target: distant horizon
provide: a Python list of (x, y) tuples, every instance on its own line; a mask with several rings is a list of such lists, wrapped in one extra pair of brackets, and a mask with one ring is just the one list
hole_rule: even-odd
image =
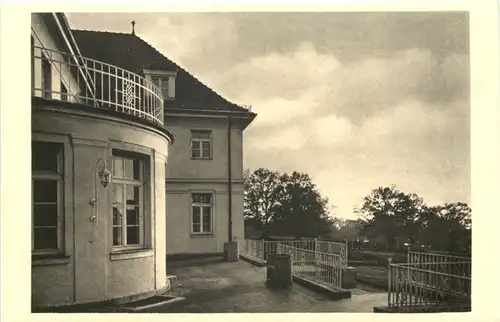
[(244, 133), (244, 167), (273, 169), (282, 172), (304, 172), (310, 175), (324, 197), (337, 206), (334, 216), (350, 219), (358, 219), (352, 209), (360, 206), (364, 197), (377, 187), (394, 185), (403, 192), (418, 194), (429, 205), (462, 202), (470, 204), (470, 163), (469, 20), (467, 12), (327, 12), (323, 13), (122, 13), (118, 14), (90, 13), (66, 14), (72, 28), (131, 33), (131, 20), (136, 21), (136, 34), (227, 99), (238, 104), (249, 104), (258, 115)]

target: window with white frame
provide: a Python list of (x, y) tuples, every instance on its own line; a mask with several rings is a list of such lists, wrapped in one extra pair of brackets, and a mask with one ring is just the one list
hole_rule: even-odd
[(211, 131), (205, 130), (191, 130), (191, 158), (196, 159), (212, 159), (212, 135)]
[(192, 212), (191, 229), (191, 233), (196, 234), (207, 234), (212, 233), (212, 228), (213, 200), (213, 193), (192, 193)]
[(32, 142), (32, 252), (35, 254), (46, 254), (57, 253), (62, 250), (62, 238), (63, 234), (62, 229), (63, 181), (63, 144), (44, 142)]
[(144, 211), (145, 167), (144, 157), (142, 155), (119, 151), (113, 151), (112, 174), (113, 197), (112, 210), (112, 235), (114, 248), (143, 248), (145, 244), (144, 241), (144, 227), (145, 223), (144, 216)]
[(162, 94), (164, 99), (167, 99), (172, 98), (173, 95), (171, 93), (169, 87), (169, 76), (154, 76), (153, 75), (152, 80), (155, 86), (157, 86), (160, 90)]

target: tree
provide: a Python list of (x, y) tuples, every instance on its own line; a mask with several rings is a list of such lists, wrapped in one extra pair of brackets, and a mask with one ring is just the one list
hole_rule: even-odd
[(415, 194), (406, 194), (398, 190), (394, 185), (390, 187), (380, 187), (372, 191), (369, 195), (364, 198), (364, 202), (362, 206), (358, 211), (362, 224), (361, 232), (372, 238), (385, 237), (387, 246), (393, 246), (398, 242), (406, 241), (415, 242), (419, 234), (420, 218), (425, 205), (422, 199)]
[(470, 255), (471, 249), (471, 210), (467, 204), (459, 202), (460, 203), (448, 203), (442, 206), (427, 207), (422, 222), (423, 230), (420, 238), (421, 242), (430, 245), (434, 249), (444, 250), (449, 252)]
[(244, 186), (244, 215), (246, 219), (252, 219), (253, 222), (261, 227), (255, 227), (261, 229), (270, 224), (275, 209), (279, 204), (281, 199), (280, 194), (282, 190), (281, 186), (280, 175), (278, 172), (273, 172), (266, 169), (260, 168), (251, 173), (247, 171)]
[(326, 235), (330, 233), (331, 222), (329, 217), (328, 206), (328, 199), (322, 197), (309, 176), (298, 172), (294, 172), (290, 175), (286, 174), (281, 175), (282, 189), (279, 195), (282, 197), (280, 204), (276, 209), (274, 221), (274, 228), (281, 233), (298, 237), (316, 237), (319, 235)]
[(245, 217), (247, 221), (251, 220), (259, 223), (263, 229), (278, 234), (299, 237), (315, 237), (319, 235), (330, 235), (332, 226), (329, 216), (329, 203), (327, 199), (322, 197), (310, 177), (306, 174), (296, 172), (282, 174), (264, 169), (259, 169), (248, 175), (245, 184)]

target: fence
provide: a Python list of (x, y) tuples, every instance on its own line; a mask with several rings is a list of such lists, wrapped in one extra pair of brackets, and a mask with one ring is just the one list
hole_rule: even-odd
[(347, 268), (348, 264), (348, 245), (346, 241), (346, 243), (342, 243), (326, 241), (322, 241), (316, 240), (316, 243), (315, 250), (321, 252), (332, 254), (337, 254), (341, 256), (341, 265)]
[(163, 126), (163, 97), (159, 88), (146, 78), (118, 67), (99, 61), (38, 46), (32, 45), (32, 96), (83, 104), (92, 107), (109, 109), (118, 112), (132, 115), (136, 117), (149, 120)]
[[(276, 241), (252, 240), (246, 239), (239, 242), (239, 250), (241, 254), (258, 259), (267, 261), (269, 254), (290, 254), (292, 262), (292, 273), (295, 275), (319, 284), (325, 285), (335, 290), (341, 289), (342, 281), (342, 270), (347, 264), (347, 260), (343, 257), (345, 253), (340, 254), (336, 254), (318, 251), (317, 246), (318, 241), (314, 240), (298, 240)], [(336, 248), (330, 247), (330, 251)]]
[(279, 243), (277, 246), (277, 254), (288, 254), (291, 256), (292, 266), (292, 273), (295, 275), (314, 282), (320, 284), (327, 286), (335, 290), (342, 290), (342, 275), (341, 256), (339, 255), (326, 253), (289, 246), (285, 244)]
[(388, 306), (391, 308), (407, 308), (429, 306), (470, 307), (471, 295), (471, 262), (469, 258), (463, 258), (456, 256), (426, 253), (409, 252), (408, 257), (409, 263), (392, 264), (389, 260), (388, 273)]
[(254, 240), (246, 239), (239, 243), (239, 247), (240, 253), (256, 258), (264, 260), (267, 260), (267, 256), (270, 254), (276, 253), (278, 244), (288, 246), (294, 248), (316, 252), (331, 254), (340, 256), (340, 262), (342, 267), (347, 267), (348, 263), (347, 259), (348, 253), (346, 243), (339, 243), (327, 241), (319, 241), (314, 239), (302, 240), (266, 241), (267, 240)]

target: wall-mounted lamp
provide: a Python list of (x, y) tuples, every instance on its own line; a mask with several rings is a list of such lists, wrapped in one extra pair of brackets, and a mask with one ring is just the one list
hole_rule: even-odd
[[(97, 201), (97, 174), (99, 177), (100, 181), (104, 188), (106, 188), (111, 181), (111, 173), (107, 168), (105, 159), (99, 158), (96, 163), (95, 167), (94, 178), (94, 198), (90, 199), (90, 203), (93, 207)], [(97, 212), (95, 215), (91, 217), (91, 221), (97, 221)], [(98, 168), (101, 163), (103, 164), (103, 165), (102, 169), (98, 172)]]
[(99, 174), (101, 180), (101, 184), (106, 188), (107, 186), (111, 181), (111, 172), (106, 168), (106, 164), (104, 167), (104, 168)]

